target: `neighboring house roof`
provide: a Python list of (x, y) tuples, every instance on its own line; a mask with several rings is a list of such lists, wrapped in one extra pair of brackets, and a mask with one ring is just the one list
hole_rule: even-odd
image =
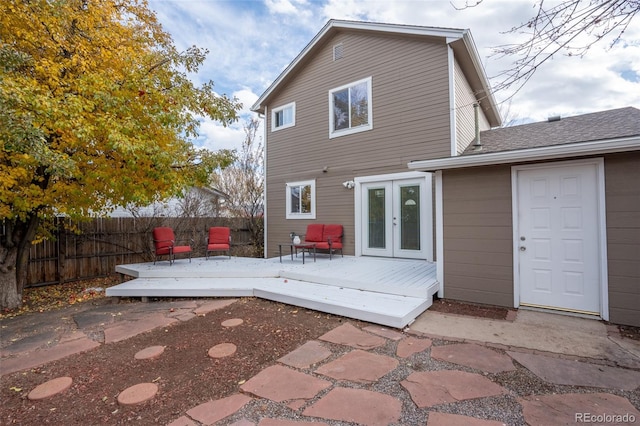
[(491, 125), (498, 127), (501, 123), (500, 114), (495, 100), (490, 89), (486, 75), (474, 43), (470, 30), (434, 27), (337, 20), (331, 19), (265, 91), (251, 108), (255, 112), (264, 113), (271, 97), (292, 78), (297, 74), (296, 70), (314, 57), (314, 53), (322, 47), (323, 41), (342, 31), (364, 31), (430, 38), (443, 39), (452, 49)]
[(481, 147), (470, 145), (461, 156), (427, 160), (414, 161), (408, 164), (410, 169), (429, 171), (445, 169), (507, 163), (512, 162), (542, 160), (556, 158), (565, 158), (575, 156), (640, 150), (640, 110), (632, 107), (617, 109), (534, 123), (485, 131), (480, 133)]

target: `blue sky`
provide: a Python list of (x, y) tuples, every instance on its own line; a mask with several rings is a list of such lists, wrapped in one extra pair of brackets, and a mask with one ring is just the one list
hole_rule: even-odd
[[(534, 0), (486, 0), (474, 8), (458, 10), (453, 6), (464, 7), (465, 0), (382, 1), (360, 0), (243, 0), (237, 1), (209, 0), (149, 0), (149, 5), (156, 13), (165, 30), (171, 34), (177, 47), (184, 48), (193, 45), (210, 50), (207, 60), (194, 80), (198, 82), (213, 80), (217, 92), (237, 97), (244, 105), (243, 117), (250, 116), (249, 108), (280, 73), (321, 29), (329, 19), (344, 19), (403, 24), (470, 29), (488, 76), (492, 77), (511, 66), (510, 59), (490, 58), (493, 47), (515, 41), (517, 36), (505, 32), (528, 19), (536, 12)], [(558, 55), (541, 67), (536, 74), (512, 99), (507, 117), (523, 122), (544, 120), (552, 114), (566, 116), (628, 106), (640, 107), (640, 17), (625, 31), (623, 41), (611, 50), (606, 42), (596, 46), (583, 58)], [(241, 121), (227, 129), (214, 122), (204, 121), (197, 144), (214, 150), (237, 147), (245, 137)], [(499, 92), (494, 95), (499, 103), (513, 94)]]

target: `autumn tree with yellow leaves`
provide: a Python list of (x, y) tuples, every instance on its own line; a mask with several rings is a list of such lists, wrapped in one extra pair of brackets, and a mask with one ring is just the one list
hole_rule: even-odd
[(194, 47), (179, 52), (144, 0), (5, 0), (0, 5), (0, 201), (0, 308), (11, 309), (20, 306), (22, 290), (26, 278), (29, 246), (46, 235), (48, 227), (56, 215), (78, 219), (118, 206), (144, 204), (179, 193), (186, 185), (206, 185), (213, 170), (232, 161), (233, 153), (227, 151), (213, 152), (197, 149), (191, 142), (197, 135), (199, 118), (208, 117), (227, 125), (234, 121), (240, 105), (237, 100), (215, 94), (212, 81), (197, 87), (188, 77), (204, 62), (207, 51)]

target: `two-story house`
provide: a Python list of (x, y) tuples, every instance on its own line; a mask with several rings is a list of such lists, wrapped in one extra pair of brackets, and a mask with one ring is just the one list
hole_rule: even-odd
[(301, 234), (309, 223), (344, 224), (344, 254), (356, 255), (423, 259), (436, 262), (440, 297), (493, 305), (547, 309), (640, 326), (640, 109), (626, 108), (500, 129), (501, 120), (469, 30), (330, 20), (251, 108), (264, 116), (266, 128), (266, 257), (273, 257), (292, 231)]
[(266, 256), (275, 256), (278, 243), (286, 240), (291, 232), (304, 233), (308, 223), (338, 223), (344, 226), (344, 254), (413, 258), (434, 260), (433, 193), (432, 173), (408, 170), (407, 163), (411, 161), (459, 155), (473, 141), (476, 129), (485, 130), (500, 125), (499, 112), (487, 86), (487, 81), (470, 32), (466, 30), (331, 20), (281, 74), (251, 108), (265, 117), (266, 137)]

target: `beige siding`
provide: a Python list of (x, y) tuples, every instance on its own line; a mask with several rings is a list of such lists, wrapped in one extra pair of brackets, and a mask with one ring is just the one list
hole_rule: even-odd
[[(455, 85), (455, 100), (456, 134), (456, 153), (459, 154), (463, 152), (475, 138), (475, 114), (473, 106), (477, 101), (472, 89), (463, 73), (459, 63), (455, 61), (454, 77)], [(484, 112), (481, 108), (479, 111), (479, 131), (489, 130), (490, 126)]]
[[(278, 250), (277, 243), (286, 239), (290, 231), (303, 233), (309, 221), (285, 220), (285, 182), (316, 179), (317, 215), (316, 223), (342, 223), (345, 227), (345, 254), (354, 254), (354, 191), (345, 189), (340, 183), (361, 176), (408, 171), (407, 164), (411, 160), (443, 157), (450, 155), (449, 106), (447, 48), (444, 43), (429, 43), (423, 39), (403, 38), (354, 32), (341, 32), (327, 42), (274, 97), (268, 106), (268, 110), (296, 101), (296, 126), (271, 133), (271, 115), (267, 112), (267, 200), (268, 238), (267, 256), (273, 256)], [(373, 130), (330, 139), (328, 90), (368, 77), (372, 79)], [(344, 58), (333, 62), (333, 45), (343, 43)]]
[(608, 269), (609, 301), (610, 321), (616, 323), (640, 326), (640, 153), (627, 153), (616, 155), (609, 155), (605, 157), (605, 171)]
[(511, 173), (509, 166), (489, 167), (443, 171), (444, 258), (445, 298), (512, 307), (513, 300)]

